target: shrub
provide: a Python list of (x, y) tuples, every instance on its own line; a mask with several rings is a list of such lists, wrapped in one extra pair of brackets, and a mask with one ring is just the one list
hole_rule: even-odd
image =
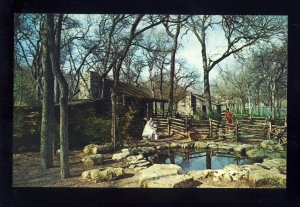
[(221, 114), (218, 113), (214, 111), (211, 111), (208, 116), (209, 118), (219, 121), (223, 120), (222, 119)]

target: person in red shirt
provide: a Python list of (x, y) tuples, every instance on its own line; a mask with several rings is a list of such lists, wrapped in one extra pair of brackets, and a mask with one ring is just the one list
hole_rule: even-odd
[(227, 130), (230, 130), (229, 126), (228, 125), (228, 124), (232, 124), (233, 121), (232, 118), (233, 115), (232, 114), (229, 110), (229, 108), (226, 108), (226, 112), (225, 116), (227, 128)]

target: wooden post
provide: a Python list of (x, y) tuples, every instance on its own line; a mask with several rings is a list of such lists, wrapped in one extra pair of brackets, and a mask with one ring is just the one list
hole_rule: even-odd
[(238, 133), (238, 121), (236, 121), (236, 127), (235, 125), (236, 129), (236, 142), (240, 141), (239, 140)]
[(211, 118), (209, 118), (209, 122), (210, 126), (209, 135), (211, 139), (212, 136), (212, 122)]
[(188, 130), (188, 117), (185, 117), (185, 127), (187, 133)]
[(163, 103), (162, 101), (162, 110), (163, 110), (162, 115), (164, 118), (165, 105), (164, 101)]
[(284, 122), (284, 126), (287, 127), (287, 117), (285, 115)]
[(188, 138), (188, 117), (185, 117), (185, 130), (186, 138)]
[(269, 121), (269, 139), (271, 139), (272, 133), (272, 123), (273, 122)]
[(170, 134), (171, 126), (170, 128), (171, 122), (170, 117), (167, 118), (168, 128), (168, 132), (169, 136)]
[(253, 119), (251, 114), (250, 117), (250, 123), (253, 124)]
[(158, 102), (154, 101), (155, 107), (155, 115), (157, 118), (157, 103)]

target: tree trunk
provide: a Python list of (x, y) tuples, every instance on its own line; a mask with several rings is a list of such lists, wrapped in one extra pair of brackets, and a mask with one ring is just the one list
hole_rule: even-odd
[(249, 96), (247, 97), (248, 99), (248, 106), (249, 110), (248, 114), (251, 115), (252, 111), (251, 100)]
[(150, 88), (152, 95), (153, 99), (155, 96), (155, 90), (153, 76), (152, 72), (153, 70), (154, 65), (151, 63), (149, 65), (149, 76), (150, 84)]
[[(69, 170), (68, 153), (69, 155), (68, 142), (68, 86), (66, 81), (59, 67), (60, 51), (60, 47), (57, 47), (55, 43), (54, 26), (54, 18), (53, 14), (47, 14), (48, 30), (48, 45), (50, 50), (50, 54), (53, 72), (57, 81), (59, 85), (61, 94), (60, 103), (60, 154), (61, 176), (62, 179), (68, 178), (70, 175)], [(57, 22), (57, 27), (58, 33), (61, 29), (62, 19), (62, 15), (59, 15), (58, 24)], [(60, 35), (56, 37), (60, 39)]]
[(115, 87), (113, 87), (111, 96), (112, 110), (112, 120), (111, 137), (114, 150), (118, 149), (117, 148), (117, 96)]
[(271, 98), (271, 113), (273, 117), (274, 119), (276, 114), (276, 112), (275, 114), (276, 108), (275, 109), (276, 105), (276, 94), (275, 96), (276, 90), (276, 86), (275, 81), (273, 84), (272, 82), (271, 88), (272, 86), (271, 91), (271, 95), (272, 93)]
[(54, 103), (58, 104), (60, 100), (60, 93), (58, 81), (57, 81), (55, 77), (54, 84)]
[(53, 163), (52, 149), (53, 135), (53, 129), (54, 111), (53, 100), (54, 96), (53, 91), (53, 84), (54, 80), (52, 71), (51, 64), (48, 47), (47, 46), (47, 23), (45, 20), (44, 27), (42, 33), (43, 48), (42, 53), (42, 64), (44, 72), (43, 75), (44, 92), (42, 98), (42, 111), (41, 134), (41, 143), (40, 147), (41, 165), (42, 168), (45, 169), (52, 167)]
[(60, 101), (60, 156), (61, 174), (61, 178), (64, 179), (69, 177), (70, 176), (69, 169), (69, 161), (68, 157), (69, 153), (68, 138), (68, 89), (65, 89), (65, 86), (61, 86), (61, 91), (63, 92)]
[(175, 60), (176, 48), (174, 51), (174, 47), (172, 52), (171, 59), (171, 64), (170, 73), (169, 90), (169, 105), (168, 112), (171, 117), (173, 113), (173, 103), (174, 99), (173, 95), (174, 91), (174, 81), (175, 65)]
[(41, 101), (43, 97), (42, 91), (40, 86), (38, 83), (36, 87), (37, 98), (37, 102), (40, 103), (41, 103)]
[(205, 101), (207, 114), (210, 114), (211, 110), (212, 112), (211, 99), (210, 89), (209, 78), (209, 74), (208, 70), (205, 70), (204, 68), (204, 91)]
[[(168, 34), (172, 37), (173, 41), (173, 46), (171, 55), (170, 66), (170, 72), (169, 91), (169, 105), (168, 112), (171, 117), (173, 113), (174, 97), (174, 85), (175, 67), (176, 54), (178, 43), (178, 37), (180, 32), (181, 24), (179, 23), (177, 23), (175, 35), (171, 34), (171, 32), (167, 29)], [(179, 22), (181, 17), (179, 14), (177, 19)]]

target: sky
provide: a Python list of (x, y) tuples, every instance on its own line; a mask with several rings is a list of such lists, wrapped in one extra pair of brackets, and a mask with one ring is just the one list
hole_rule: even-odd
[[(183, 58), (189, 66), (199, 71), (201, 80), (203, 79), (202, 63), (201, 50), (201, 46), (199, 42), (193, 33), (189, 31), (187, 34), (179, 38), (179, 42), (182, 46), (178, 50), (176, 54), (177, 58)], [(209, 31), (207, 39), (207, 44), (208, 54), (219, 54), (219, 56), (226, 46), (226, 42), (225, 41), (224, 36), (220, 30), (216, 30), (212, 31)], [(234, 57), (229, 57), (224, 60), (220, 64), (222, 68), (229, 68), (234, 65)], [(218, 73), (218, 68), (214, 68), (210, 73), (210, 80), (214, 79)], [(83, 20), (87, 16), (84, 14), (75, 14), (71, 16), (79, 20)], [(144, 70), (142, 74), (143, 78), (147, 79), (149, 77), (148, 70)], [(164, 27), (161, 25), (156, 27), (156, 30), (164, 31)], [(184, 31), (182, 31), (180, 35), (182, 35)], [(148, 31), (149, 35), (152, 32)]]
[[(189, 90), (199, 93), (199, 89), (201, 90), (200, 93), (202, 92), (203, 84), (203, 72), (201, 52), (201, 46), (195, 35), (190, 31), (182, 36), (185, 32), (185, 30), (181, 32), (179, 39), (179, 43), (181, 46), (177, 51), (176, 58), (180, 59), (184, 59), (186, 63), (188, 68), (198, 71), (201, 84), (196, 86), (196, 91), (191, 88)], [(221, 28), (217, 29), (208, 29), (206, 41), (207, 55), (213, 60), (217, 59), (224, 53), (227, 48), (227, 42), (224, 34)], [(223, 60), (211, 70), (209, 76), (211, 84), (217, 82), (219, 75), (220, 71), (219, 66), (224, 70), (230, 71), (231, 70), (236, 70), (239, 64), (238, 64), (233, 55), (231, 55)], [(141, 75), (143, 80), (147, 80), (149, 77), (149, 71), (145, 67)], [(79, 20), (82, 20), (87, 16), (83, 14), (74, 14), (73, 17)], [(156, 27), (155, 26), (155, 30), (161, 30), (163, 35), (164, 33), (167, 37), (164, 26), (160, 25)], [(144, 35), (153, 35), (149, 29)], [(248, 49), (242, 52), (245, 56), (247, 53)]]

